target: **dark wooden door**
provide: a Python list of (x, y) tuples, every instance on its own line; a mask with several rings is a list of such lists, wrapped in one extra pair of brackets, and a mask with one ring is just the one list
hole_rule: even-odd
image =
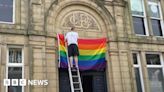
[(83, 91), (86, 92), (107, 92), (107, 87), (106, 83), (107, 85), (106, 81), (105, 72), (103, 71), (99, 72), (101, 71), (86, 71), (88, 72), (83, 72), (82, 71), (81, 76), (83, 87)]
[(93, 76), (91, 75), (84, 75), (82, 78), (82, 82), (83, 92), (93, 92)]
[[(104, 71), (83, 71), (85, 72), (81, 72), (81, 77), (83, 88), (83, 92), (107, 92), (107, 86), (106, 79), (105, 75), (106, 76)], [(60, 70), (59, 73), (59, 92), (71, 92), (71, 89), (69, 79), (68, 71), (66, 70)]]

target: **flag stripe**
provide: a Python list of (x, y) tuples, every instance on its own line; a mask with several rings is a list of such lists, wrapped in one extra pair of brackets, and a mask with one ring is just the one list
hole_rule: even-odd
[(61, 45), (59, 45), (60, 51), (65, 51), (66, 53), (66, 49), (65, 46)]
[(92, 50), (99, 49), (100, 48), (104, 48), (105, 46), (105, 44), (78, 44), (79, 49)]
[(60, 45), (66, 46), (65, 45), (64, 41), (60, 41)]
[(106, 38), (103, 38), (99, 39), (80, 39), (79, 38), (78, 43), (83, 44), (95, 44), (106, 43)]
[(101, 58), (105, 58), (105, 53), (101, 53), (103, 54), (92, 55), (94, 56), (90, 55), (81, 55), (77, 58), (80, 60), (95, 60)]
[[(77, 58), (80, 60), (95, 60), (100, 58), (104, 58), (105, 57), (105, 53), (101, 53), (103, 54), (92, 55), (94, 56), (90, 55), (81, 55)], [(66, 58), (66, 53), (64, 51), (60, 51), (61, 56)]]
[[(97, 64), (96, 64), (92, 66), (87, 66), (79, 65), (80, 70), (103, 70), (106, 66), (106, 62), (102, 62)], [(64, 68), (68, 68), (68, 67), (67, 63), (63, 62), (61, 62), (61, 67)]]
[[(79, 65), (94, 65), (95, 63), (104, 62), (105, 61), (105, 57), (103, 58), (102, 58), (94, 60), (79, 60)], [(67, 58), (65, 57), (60, 56), (61, 60), (61, 62), (63, 62), (67, 63)]]
[(80, 64), (79, 66), (82, 71), (83, 70), (99, 70), (99, 71), (104, 69), (106, 66), (106, 62), (102, 62), (102, 63), (97, 64), (91, 67), (92, 66), (82, 66), (82, 68)]
[(79, 51), (81, 56), (82, 55), (94, 55), (98, 54), (105, 53), (106, 48), (100, 48), (102, 49), (90, 50), (82, 50), (80, 49)]

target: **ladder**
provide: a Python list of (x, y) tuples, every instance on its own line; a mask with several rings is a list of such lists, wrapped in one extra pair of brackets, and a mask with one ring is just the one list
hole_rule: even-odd
[(68, 64), (69, 80), (70, 79), (71, 92), (83, 92), (81, 80), (79, 69), (80, 68), (77, 68), (73, 70), (71, 69), (69, 60), (68, 55), (66, 50)]
[[(80, 75), (79, 69), (78, 68), (73, 70), (69, 67), (68, 69), (69, 73), (70, 82), (71, 88), (71, 92), (83, 92), (81, 80)], [(70, 66), (70, 65), (69, 64), (69, 66)]]
[[(69, 59), (68, 54), (67, 50), (68, 51), (66, 47), (66, 52), (68, 64), (69, 80), (70, 79), (71, 92), (83, 92), (83, 90), (81, 80), (79, 69), (80, 68), (77, 68), (73, 70), (71, 69)], [(66, 44), (65, 42), (65, 46), (68, 46)]]

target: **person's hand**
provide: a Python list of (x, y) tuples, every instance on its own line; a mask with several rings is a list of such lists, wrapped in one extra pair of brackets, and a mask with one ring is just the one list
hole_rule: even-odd
[(108, 39), (107, 38), (106, 43), (109, 43), (110, 41), (110, 39)]

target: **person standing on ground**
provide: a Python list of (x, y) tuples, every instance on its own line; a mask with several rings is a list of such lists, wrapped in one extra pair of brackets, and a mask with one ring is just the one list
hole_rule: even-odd
[(78, 34), (75, 30), (75, 27), (72, 27), (70, 32), (67, 32), (66, 36), (65, 37), (66, 40), (68, 44), (68, 54), (71, 68), (73, 68), (73, 58), (75, 61), (75, 67), (78, 68), (78, 58), (79, 54), (78, 43), (78, 38), (79, 38)]

